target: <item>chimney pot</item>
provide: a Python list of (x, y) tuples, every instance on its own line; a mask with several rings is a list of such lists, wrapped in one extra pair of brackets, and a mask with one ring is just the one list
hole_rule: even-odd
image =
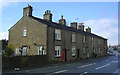
[(46, 10), (44, 15), (43, 15), (45, 20), (50, 21), (52, 21), (52, 14), (50, 10)]
[(79, 23), (78, 29), (82, 30), (83, 32), (84, 30), (84, 23)]
[(71, 24), (70, 22), (70, 26), (73, 28), (76, 28), (77, 30), (77, 22), (73, 22)]

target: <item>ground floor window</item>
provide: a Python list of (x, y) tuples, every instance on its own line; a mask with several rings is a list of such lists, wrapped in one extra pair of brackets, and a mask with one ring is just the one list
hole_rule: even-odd
[(75, 56), (76, 54), (76, 50), (75, 46), (72, 46), (72, 56)]
[(23, 46), (25, 47), (22, 47), (22, 53), (23, 57), (25, 55), (27, 55), (27, 46)]
[(86, 48), (83, 48), (83, 54), (86, 54), (87, 53)]
[(44, 46), (38, 46), (38, 55), (45, 55), (45, 53)]
[(15, 54), (18, 55), (20, 54), (19, 48), (16, 48)]
[(61, 46), (55, 46), (55, 57), (60, 57), (61, 55)]

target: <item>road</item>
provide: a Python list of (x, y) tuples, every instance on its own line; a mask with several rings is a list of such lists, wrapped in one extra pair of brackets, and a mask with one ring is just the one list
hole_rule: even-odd
[(118, 63), (118, 60), (120, 60), (120, 57), (116, 56), (109, 56), (105, 57), (92, 59), (89, 59), (75, 62), (73, 63), (55, 64), (50, 66), (37, 69), (33, 69), (22, 71), (16, 71), (13, 73), (21, 73), (34, 74), (43, 75), (41, 74), (48, 75), (52, 75), (59, 74), (64, 75), (62, 74), (66, 74), (70, 75), (68, 74), (76, 75), (74, 74), (79, 75), (120, 75), (120, 63)]

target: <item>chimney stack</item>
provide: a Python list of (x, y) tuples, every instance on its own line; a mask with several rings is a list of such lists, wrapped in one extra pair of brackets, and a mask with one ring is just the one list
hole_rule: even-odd
[(73, 22), (71, 24), (70, 22), (70, 26), (73, 28), (76, 28), (77, 30), (77, 22)]
[(79, 23), (78, 28), (79, 29), (82, 31), (84, 31), (84, 23)]
[(50, 21), (52, 21), (52, 14), (50, 10), (46, 10), (44, 15), (43, 15), (45, 20)]
[(63, 19), (63, 15), (62, 14), (60, 21), (59, 19), (59, 24), (64, 25), (66, 25), (66, 21), (67, 20)]
[(32, 10), (33, 10), (32, 6), (28, 4), (28, 6), (24, 8), (23, 9), (23, 14), (24, 18), (26, 16), (32, 16)]
[(91, 29), (88, 25), (88, 28), (86, 28), (86, 32), (91, 33)]

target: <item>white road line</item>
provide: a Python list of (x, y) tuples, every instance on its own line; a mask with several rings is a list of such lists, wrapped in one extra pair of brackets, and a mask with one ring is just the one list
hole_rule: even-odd
[(89, 72), (85, 72), (81, 74), (80, 75), (88, 74), (87, 73)]
[(103, 68), (111, 64), (106, 64), (106, 65), (96, 68), (96, 70)]
[(62, 71), (53, 72), (55, 73), (59, 73), (64, 72), (69, 70), (60, 70)]
[(113, 73), (118, 73), (119, 70), (118, 69)]
[(77, 67), (80, 68), (87, 67), (93, 65), (97, 63), (92, 63), (94, 64), (88, 64), (83, 66)]
[(118, 63), (118, 61), (111, 61), (114, 63)]

